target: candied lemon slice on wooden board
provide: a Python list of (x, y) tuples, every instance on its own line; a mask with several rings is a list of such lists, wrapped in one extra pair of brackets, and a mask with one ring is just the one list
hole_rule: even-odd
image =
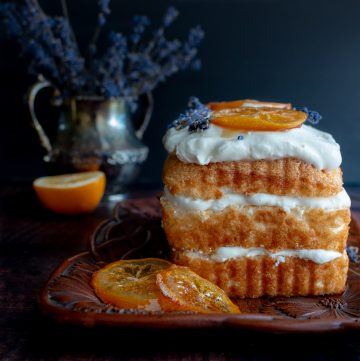
[(57, 213), (70, 214), (78, 214), (90, 212), (96, 208), (101, 200), (105, 190), (106, 178), (104, 173), (100, 171), (94, 171), (92, 172), (86, 172), (53, 176), (43, 177), (36, 179), (33, 183), (33, 187), (41, 203), (47, 208)]
[(214, 284), (198, 275), (187, 267), (173, 265), (157, 274), (157, 284), (161, 291), (159, 298), (160, 307), (165, 311), (172, 311), (176, 310), (189, 311), (200, 313), (239, 313), (239, 309), (228, 297), (225, 292)]
[(250, 131), (274, 131), (285, 130), (300, 127), (307, 118), (307, 113), (290, 109), (263, 108), (239, 107), (241, 108), (227, 109), (213, 112), (211, 122), (216, 125), (228, 129)]
[(292, 107), (290, 103), (282, 103), (268, 102), (264, 102), (256, 100), (249, 99), (245, 99), (243, 100), (239, 100), (223, 102), (212, 102), (208, 103), (208, 106), (211, 110), (216, 111), (227, 109), (232, 109), (241, 107), (262, 108), (269, 108), (288, 109), (292, 109)]
[(93, 274), (91, 283), (98, 297), (105, 303), (111, 304), (121, 308), (145, 308), (153, 303), (157, 301), (159, 290), (156, 281), (156, 276), (158, 272), (171, 266), (171, 263), (165, 260), (153, 258), (145, 258), (147, 259), (129, 260), (122, 260), (111, 263)]

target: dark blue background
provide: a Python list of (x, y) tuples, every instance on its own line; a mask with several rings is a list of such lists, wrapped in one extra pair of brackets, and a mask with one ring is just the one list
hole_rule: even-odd
[[(324, 118), (318, 127), (332, 133), (341, 146), (343, 157), (343, 167), (346, 183), (360, 182), (360, 169), (358, 165), (360, 138), (360, 1), (294, 1), (190, 0), (162, 1), (136, 0), (126, 1), (112, 0), (112, 11), (108, 27), (126, 32), (130, 26), (131, 16), (135, 14), (148, 14), (155, 22), (160, 20), (163, 11), (170, 3), (180, 9), (180, 15), (169, 34), (180, 38), (192, 26), (200, 23), (206, 32), (206, 37), (200, 49), (203, 66), (202, 72), (187, 72), (178, 74), (155, 90), (155, 109), (150, 126), (143, 141), (150, 147), (149, 158), (142, 171), (140, 181), (160, 182), (161, 167), (165, 156), (161, 141), (167, 123), (183, 110), (190, 95), (197, 95), (203, 101), (245, 98), (292, 102), (296, 106), (307, 106), (320, 112)], [(41, 159), (43, 152), (39, 146), (35, 133), (30, 126), (23, 98), (30, 81), (26, 74), (26, 61), (19, 60), (16, 49), (7, 42), (0, 40), (0, 179), (31, 178), (44, 174)], [(96, 15), (95, 0), (70, 0), (69, 5), (72, 20), (81, 44), (85, 45), (92, 33)], [(39, 0), (45, 10), (52, 14), (60, 13), (59, 0)], [(55, 122), (49, 117), (44, 122)], [(49, 124), (54, 129), (56, 124)]]

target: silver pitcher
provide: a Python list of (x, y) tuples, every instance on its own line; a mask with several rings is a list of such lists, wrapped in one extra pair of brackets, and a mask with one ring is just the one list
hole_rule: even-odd
[(36, 116), (35, 109), (35, 100), (38, 92), (44, 88), (52, 86), (48, 81), (41, 81), (33, 86), (29, 92), (28, 103), (33, 125), (37, 132), (42, 146), (46, 149), (47, 153), (43, 158), (48, 167), (51, 174), (59, 174), (95, 170), (103, 170), (107, 176), (108, 184), (121, 187), (134, 181), (139, 172), (141, 164), (147, 159), (148, 149), (141, 141), (144, 133), (149, 123), (153, 108), (153, 99), (151, 93), (146, 94), (148, 104), (140, 125), (135, 129), (126, 103), (123, 98), (106, 99), (99, 97), (73, 97), (61, 104), (61, 114), (58, 122), (56, 138), (52, 144)]

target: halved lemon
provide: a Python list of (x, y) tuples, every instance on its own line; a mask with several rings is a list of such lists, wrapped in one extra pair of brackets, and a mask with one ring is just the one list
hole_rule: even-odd
[(33, 183), (33, 187), (41, 203), (48, 209), (57, 213), (68, 214), (78, 214), (90, 212), (96, 208), (104, 195), (106, 181), (105, 174), (99, 171), (88, 172), (38, 178)]
[(156, 282), (161, 291), (158, 299), (161, 307), (164, 311), (172, 311), (176, 310), (189, 311), (200, 313), (240, 313), (239, 309), (219, 287), (207, 280), (201, 277), (187, 267), (173, 265), (157, 274)]
[(156, 276), (158, 272), (171, 266), (171, 263), (165, 260), (153, 258), (130, 260), (122, 260), (111, 263), (93, 274), (91, 283), (94, 288), (96, 293), (101, 300), (105, 303), (111, 304), (121, 308), (146, 308), (155, 302), (157, 302), (159, 291), (156, 281)]
[(299, 127), (307, 120), (307, 114), (301, 111), (297, 111), (292, 109), (282, 109), (263, 107), (265, 108), (239, 107), (239, 108), (219, 110), (212, 113), (211, 122), (216, 125), (224, 128), (236, 130), (253, 131), (270, 131), (285, 130)]
[(241, 107), (262, 108), (267, 108), (288, 109), (292, 109), (292, 107), (290, 103), (284, 103), (266, 102), (250, 99), (246, 99), (242, 100), (238, 100), (225, 102), (212, 102), (208, 103), (208, 107), (213, 111), (217, 111), (225, 109), (232, 109)]

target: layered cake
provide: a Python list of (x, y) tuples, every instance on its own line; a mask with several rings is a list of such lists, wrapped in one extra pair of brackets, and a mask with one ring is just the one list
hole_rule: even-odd
[(345, 249), (350, 219), (350, 200), (343, 187), (340, 148), (331, 135), (303, 123), (316, 117), (314, 112), (294, 110), (290, 104), (260, 102), (251, 100), (223, 103), (210, 103), (207, 107), (194, 98), (188, 110), (170, 125), (164, 138), (164, 145), (169, 154), (163, 169), (164, 194), (161, 199), (164, 229), (172, 251), (172, 262), (187, 266), (200, 275), (216, 284), (232, 297), (243, 297), (313, 295), (340, 293), (345, 287), (348, 264), (348, 258)]

